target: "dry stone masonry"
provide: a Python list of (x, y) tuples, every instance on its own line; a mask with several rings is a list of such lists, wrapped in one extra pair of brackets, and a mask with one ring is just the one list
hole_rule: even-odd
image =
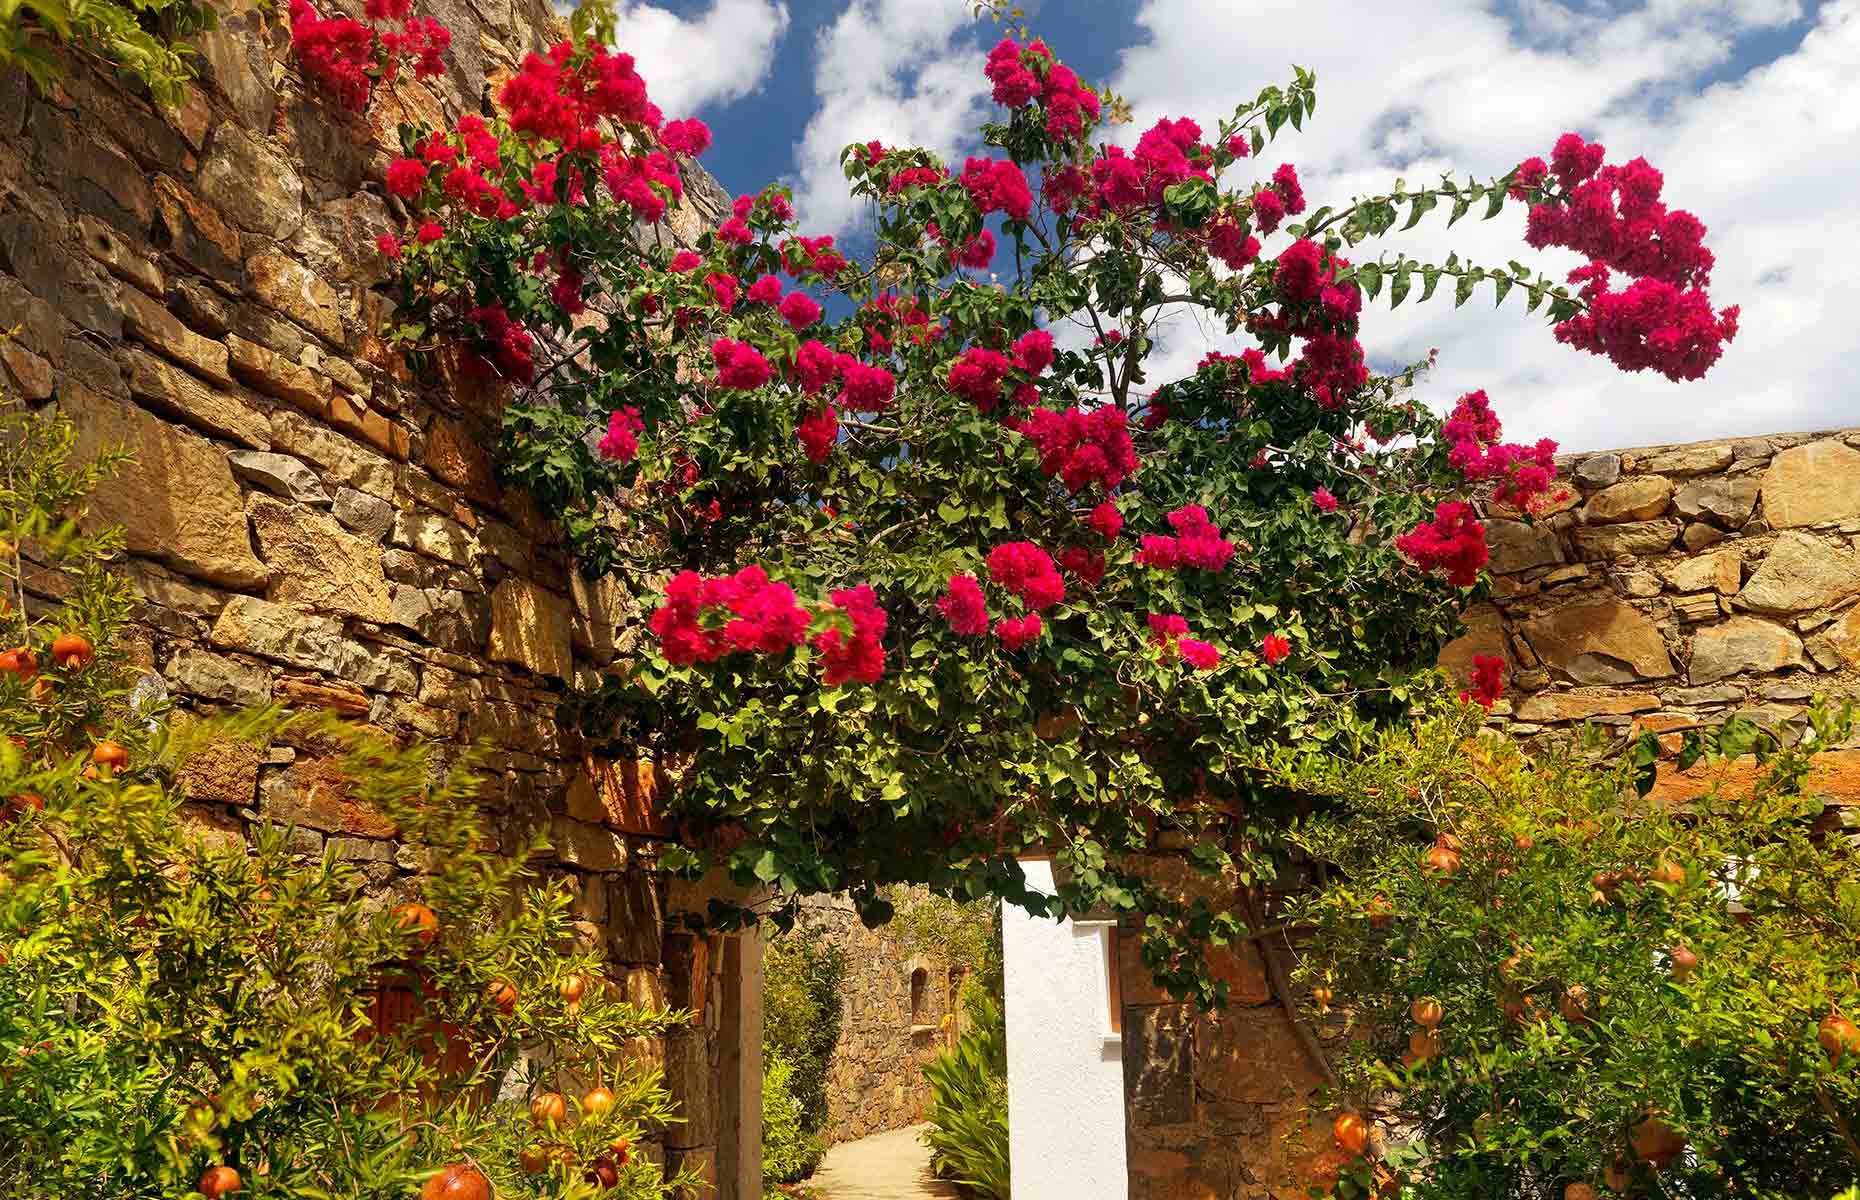
[[(613, 584), (583, 582), (533, 506), (499, 485), (485, 449), (503, 394), (450, 357), (438, 382), (416, 379), (380, 335), (393, 310), (375, 240), (404, 217), (381, 183), (401, 120), (446, 123), (479, 107), (523, 55), (562, 35), (559, 20), (542, 0), (442, 1), (434, 12), (455, 34), (448, 76), (384, 88), (366, 122), (308, 95), (288, 65), (282, 12), (246, 12), (201, 39), (202, 77), (179, 110), (163, 111), (77, 60), (56, 93), (40, 97), (17, 71), (0, 76), (0, 330), (0, 378), (30, 404), (54, 403), (76, 422), (82, 455), (122, 445), (136, 457), (94, 497), (88, 523), (124, 528), (128, 572), (146, 600), (132, 650), (154, 685), (186, 711), (271, 702), (329, 710), (455, 755), (475, 741), (489, 746), (485, 799), (509, 829), (546, 824), (556, 846), (550, 872), (573, 887), (581, 936), (607, 950), (611, 975), (632, 999), (697, 1008), (699, 1021), (651, 1048), (687, 1113), (658, 1152), (715, 1170), (733, 1197), (733, 1163), (755, 1162), (754, 1117), (746, 1150), (738, 1136), (747, 1072), (732, 1024), (759, 1007), (741, 992), (743, 947), (665, 930), (667, 912), (684, 902), (653, 868), (667, 831), (652, 814), (653, 766), (589, 758), (553, 720), (565, 687), (589, 680), (635, 637), (638, 606)], [(227, 751), (188, 772), (189, 819), (231, 836), (259, 819), (290, 823), (303, 854), (333, 853), (356, 864), (386, 903), (423, 859), (383, 818), (346, 796), (314, 744)], [(709, 176), (689, 170), (686, 200), (653, 235), (689, 243), (728, 203)]]

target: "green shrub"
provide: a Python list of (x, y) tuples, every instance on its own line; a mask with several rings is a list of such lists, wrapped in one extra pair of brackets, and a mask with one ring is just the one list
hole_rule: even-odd
[(185, 97), (185, 85), (195, 77), (193, 46), (186, 40), (217, 25), (218, 11), (214, 5), (193, 0), (136, 0), (132, 4), (111, 0), (0, 0), (0, 71), (23, 70), (42, 90), (49, 90), (63, 73), (61, 46), (93, 55), (146, 86), (159, 104), (177, 107)]
[(764, 1021), (764, 1054), (782, 1056), (792, 1068), (790, 1089), (800, 1106), (801, 1128), (810, 1135), (819, 1135), (827, 1120), (826, 1076), (838, 1041), (844, 1011), (840, 991), (846, 972), (845, 950), (816, 930), (798, 929), (770, 939), (765, 960)]
[[(626, 1002), (593, 952), (575, 952), (568, 894), (533, 878), (530, 839), (501, 855), (475, 801), (482, 784), (465, 766), (440, 767), (419, 747), (396, 747), (331, 717), (287, 717), (275, 711), (175, 723), (127, 702), (135, 673), (119, 642), (131, 602), (112, 533), (79, 537), (71, 518), (99, 471), (71, 464), (72, 426), (54, 415), (0, 411), (0, 647), (0, 751), (0, 1198), (179, 1198), (236, 1176), (238, 1200), (409, 1200), (443, 1165), (480, 1173), (504, 1200), (587, 1197), (586, 1173), (612, 1174), (615, 1200), (663, 1200), (694, 1182), (692, 1169), (670, 1181), (636, 1144), (678, 1118), (656, 1067), (627, 1050), (689, 1017)], [(391, 898), (367, 894), (359, 869), (333, 854), (300, 856), (283, 828), (256, 826), (251, 841), (196, 827), (176, 778), (189, 764), (280, 740), (327, 755), (341, 770), (327, 785), (392, 821), (406, 841), (424, 848), (425, 869)], [(562, 1125), (533, 1130), (528, 1099), (574, 1081), (612, 1091), (604, 1112), (569, 1101)], [(64, 570), (59, 603), (42, 606), (28, 594), (20, 550)], [(569, 1006), (560, 986), (571, 973), (584, 978), (583, 1002)], [(519, 1166), (526, 1149), (547, 1162), (533, 1175)]]
[(804, 1128), (802, 1107), (792, 1088), (793, 1064), (781, 1051), (765, 1053), (763, 1068), (763, 1177), (765, 1184), (794, 1182), (807, 1176), (815, 1170), (824, 1152), (821, 1142)]
[(964, 994), (971, 1024), (954, 1045), (922, 1068), (932, 1090), (932, 1105), (928, 1118), (931, 1128), (924, 1134), (936, 1171), (984, 1200), (1007, 1200), (1010, 1194), (1005, 1022), (1001, 1007), (986, 991), (978, 988)]
[[(1676, 765), (1754, 757), (1756, 766), (1681, 804), (1651, 795), (1660, 746), (1648, 734), (1612, 769), (1567, 746), (1526, 757), (1513, 745), (1476, 736), (1482, 712), (1465, 710), (1390, 735), (1368, 755), (1288, 767), (1281, 781), (1336, 804), (1299, 833), (1312, 859), (1336, 866), (1344, 880), (1298, 901), (1284, 916), (1311, 926), (1300, 974), (1348, 1013), (1354, 1027), (1335, 1064), (1343, 1086), (1320, 1104), (1361, 1110), (1387, 1132), (1383, 1164), (1428, 1200), (1563, 1196), (1565, 1185), (1637, 1197), (1827, 1197), (1860, 1173), (1860, 1069), (1848, 1020), (1860, 1014), (1853, 959), (1860, 940), (1860, 851), (1843, 833), (1847, 810), (1816, 793), (1815, 752), (1848, 743), (1851, 719), (1814, 705), (1798, 741), (1785, 744), (1745, 719), (1689, 733)], [(1345, 1196), (1375, 1187), (1370, 1163), (1357, 1161)]]

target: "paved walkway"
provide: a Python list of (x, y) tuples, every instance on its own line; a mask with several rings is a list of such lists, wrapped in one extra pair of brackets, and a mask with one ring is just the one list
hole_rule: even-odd
[(924, 1126), (918, 1125), (832, 1146), (818, 1171), (806, 1183), (825, 1200), (939, 1200), (959, 1195), (948, 1183), (934, 1179), (929, 1164), (929, 1151), (918, 1137)]

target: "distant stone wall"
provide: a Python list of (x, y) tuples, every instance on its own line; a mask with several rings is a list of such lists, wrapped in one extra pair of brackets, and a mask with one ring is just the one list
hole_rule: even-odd
[[(890, 926), (867, 930), (849, 900), (821, 896), (804, 901), (803, 925), (821, 932), (843, 948), (847, 957), (840, 1038), (827, 1075), (828, 1124), (823, 1136), (832, 1144), (918, 1123), (929, 1112), (930, 1090), (920, 1068), (950, 1044), (957, 1022), (952, 1018), (946, 1028), (944, 1018), (954, 1012), (955, 989), (946, 955), (912, 950)], [(911, 989), (913, 972), (923, 970), (925, 985), (922, 1008), (913, 1021)]]
[[(1810, 698), (1860, 699), (1860, 429), (1573, 455), (1559, 462), (1563, 495), (1532, 523), (1488, 504), (1486, 513), (1494, 582), (1491, 598), (1466, 612), (1467, 633), (1442, 649), (1440, 664), (1464, 683), (1474, 655), (1501, 655), (1507, 663), (1507, 694), (1493, 710), (1492, 724), (1529, 745), (1569, 734), (1591, 719), (1623, 735), (1654, 731), (1664, 748), (1654, 795), (1672, 800), (1698, 794), (1719, 774), (1730, 788), (1756, 769), (1747, 762), (1681, 772), (1673, 760), (1685, 728), (1741, 715), (1785, 738), (1799, 737)], [(1217, 955), (1214, 968), (1229, 984), (1234, 1004), (1220, 1015), (1202, 1015), (1157, 990), (1136, 952), (1140, 931), (1132, 926), (1120, 938), (1130, 1200), (1255, 1200), (1303, 1197), (1309, 1180), (1339, 1162), (1326, 1119), (1307, 1119), (1304, 1101), (1322, 1082), (1274, 995), (1255, 945)], [(1860, 739), (1822, 754), (1809, 785), (1844, 807), (1843, 822), (1860, 825)], [(1159, 857), (1139, 865), (1184, 891), (1232, 895), (1195, 876), (1177, 859)], [(1322, 1040), (1344, 1036), (1341, 1014), (1316, 1031)]]
[[(90, 522), (124, 527), (130, 575), (145, 598), (133, 654), (184, 711), (267, 702), (328, 709), (453, 755), (475, 740), (491, 745), (486, 802), (507, 829), (546, 823), (556, 845), (550, 875), (572, 884), (581, 937), (607, 951), (612, 976), (632, 999), (701, 1008), (702, 1020), (652, 1048), (689, 1118), (665, 1137), (671, 1161), (756, 1160), (734, 1137), (744, 1072), (725, 1030), (755, 1003), (722, 1004), (755, 969), (737, 945), (663, 932), (669, 897), (654, 860), (667, 832), (651, 814), (652, 767), (590, 759), (553, 720), (566, 685), (593, 679), (633, 638), (639, 609), (615, 584), (582, 582), (546, 521), (523, 496), (501, 488), (485, 451), (505, 393), (448, 359), (441, 380), (416, 380), (380, 334), (393, 309), (375, 236), (405, 223), (381, 182), (403, 119), (442, 124), (479, 107), (524, 54), (561, 36), (562, 25), (544, 0), (434, 0), (421, 6), (453, 30), (449, 75), (429, 83), (403, 77), (361, 121), (306, 93), (287, 60), (282, 8), (232, 17), (201, 41), (203, 78), (179, 110), (163, 111), (79, 61), (55, 94), (41, 98), (19, 73), (0, 75), (0, 328), (18, 327), (17, 339), (0, 345), (0, 371), (17, 397), (61, 407), (78, 425), (83, 453), (122, 443), (137, 457), (95, 496)], [(189, 820), (235, 835), (259, 819), (295, 823), (298, 849), (355, 862), (384, 903), (407, 886), (422, 857), (381, 818), (331, 789), (328, 762), (303, 743), (226, 754), (189, 774)], [(654, 234), (689, 243), (728, 203), (712, 179), (690, 168), (686, 200)]]
[[(1619, 732), (1659, 734), (1669, 756), (1677, 750), (1683, 728), (1739, 715), (1792, 740), (1803, 728), (1810, 697), (1860, 698), (1860, 452), (1860, 429), (1781, 435), (1575, 456), (1560, 463), (1566, 494), (1533, 526), (1494, 514), (1488, 524), (1495, 578), (1492, 599), (1466, 613), (1468, 633), (1442, 650), (1441, 665), (1462, 678), (1474, 654), (1500, 654), (1508, 662), (1508, 694), (1494, 710), (1494, 724), (1530, 745), (1592, 719)], [(1699, 782), (1663, 765), (1660, 794), (1678, 794)], [(1830, 752), (1825, 770), (1860, 770), (1860, 748)]]

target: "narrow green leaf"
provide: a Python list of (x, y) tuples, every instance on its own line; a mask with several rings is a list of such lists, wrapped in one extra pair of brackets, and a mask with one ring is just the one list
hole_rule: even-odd
[(1414, 228), (1427, 213), (1437, 206), (1439, 198), (1432, 192), (1422, 192), (1413, 198), (1409, 218), (1403, 227), (1403, 231)]
[(1448, 223), (1449, 228), (1467, 214), (1472, 202), (1472, 197), (1462, 195), (1455, 200)]
[(1420, 300), (1424, 302), (1431, 298), (1437, 286), (1441, 276), (1441, 268), (1430, 264), (1422, 267), (1423, 279), (1423, 290)]
[(1398, 307), (1408, 295), (1412, 284), (1412, 272), (1411, 265), (1404, 260), (1396, 271), (1392, 280), (1390, 292), (1391, 298), (1391, 308)]
[(1371, 300), (1375, 299), (1379, 294), (1382, 283), (1382, 270), (1378, 264), (1368, 263), (1358, 268), (1356, 272), (1356, 277)]
[(1490, 220), (1502, 211), (1506, 198), (1505, 188), (1494, 186), (1489, 191), (1488, 207), (1482, 219)]
[(1473, 293), (1478, 281), (1473, 273), (1469, 272), (1460, 276), (1457, 281), (1455, 291), (1455, 308), (1460, 307), (1468, 300)]

